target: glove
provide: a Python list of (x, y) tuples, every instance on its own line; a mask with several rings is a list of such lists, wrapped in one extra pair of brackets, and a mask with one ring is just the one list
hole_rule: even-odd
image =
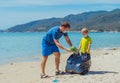
[(79, 52), (77, 48), (75, 46), (71, 46), (70, 49), (72, 52), (77, 53)]

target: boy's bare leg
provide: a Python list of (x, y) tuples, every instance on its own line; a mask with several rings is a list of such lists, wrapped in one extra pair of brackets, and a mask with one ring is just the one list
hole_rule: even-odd
[(59, 70), (60, 58), (60, 53), (59, 52), (55, 52), (53, 53), (55, 57), (55, 62), (56, 72), (60, 71)]
[(44, 56), (42, 57), (41, 66), (41, 71), (44, 76), (45, 74), (45, 69), (46, 63), (48, 56)]

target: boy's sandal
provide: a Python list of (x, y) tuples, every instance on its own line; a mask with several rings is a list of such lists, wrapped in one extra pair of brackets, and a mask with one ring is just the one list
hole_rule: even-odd
[(44, 74), (42, 75), (41, 73), (40, 77), (41, 79), (45, 78), (49, 78), (49, 76)]
[(60, 75), (67, 74), (63, 71), (59, 71), (54, 73), (56, 74), (54, 75)]

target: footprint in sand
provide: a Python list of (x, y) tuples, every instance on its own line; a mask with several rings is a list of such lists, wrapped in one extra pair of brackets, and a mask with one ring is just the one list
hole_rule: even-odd
[(5, 73), (0, 73), (0, 75), (3, 74)]

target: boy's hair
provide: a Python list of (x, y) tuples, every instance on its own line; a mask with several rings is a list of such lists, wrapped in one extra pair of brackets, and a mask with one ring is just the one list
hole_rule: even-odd
[(88, 33), (89, 32), (88, 28), (84, 27), (86, 28), (82, 28), (81, 32), (85, 32)]
[(70, 28), (70, 24), (67, 22), (63, 22), (61, 25), (61, 27), (68, 28)]

